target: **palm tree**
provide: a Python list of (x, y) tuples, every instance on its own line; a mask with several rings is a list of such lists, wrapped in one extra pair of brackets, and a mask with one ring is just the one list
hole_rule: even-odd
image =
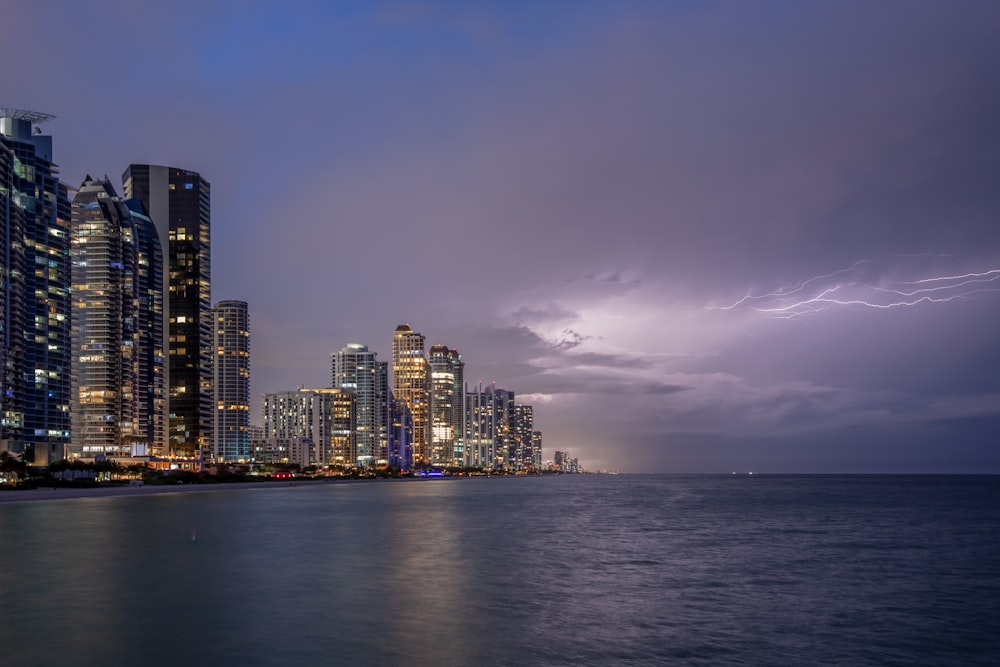
[(0, 471), (8, 473), (14, 473), (15, 479), (19, 479), (26, 473), (26, 465), (23, 459), (23, 454), (19, 455), (13, 454), (6, 450), (0, 453)]

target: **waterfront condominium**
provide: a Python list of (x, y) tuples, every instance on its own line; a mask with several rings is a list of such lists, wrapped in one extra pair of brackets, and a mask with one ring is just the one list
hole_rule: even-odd
[(396, 400), (406, 404), (409, 411), (412, 428), (412, 454), (414, 466), (423, 467), (431, 465), (428, 394), (429, 376), (428, 366), (424, 351), (424, 336), (415, 332), (406, 324), (400, 324), (395, 330), (392, 344), (393, 384), (393, 393)]
[(508, 452), (508, 469), (519, 471), (536, 471), (534, 447), (534, 430), (533, 407), (529, 405), (515, 404), (511, 413), (510, 438), (511, 443)]
[(213, 382), (215, 401), (214, 434), (212, 440), (212, 457), (215, 462), (248, 462), (251, 457), (249, 426), (250, 400), (250, 336), (248, 306), (245, 301), (226, 300), (218, 302), (215, 309)]
[(3, 237), (0, 300), (0, 359), (3, 385), (0, 389), (0, 449), (22, 453), (29, 464), (44, 465), (63, 457), (70, 437), (71, 369), (70, 236), (70, 209), (67, 187), (58, 181), (58, 170), (53, 161), (52, 136), (43, 135), (38, 125), (54, 117), (47, 114), (0, 107), (0, 233)]
[(173, 167), (131, 164), (123, 175), (125, 198), (138, 198), (155, 225), (163, 248), (165, 270), (163, 274), (165, 300), (163, 317), (168, 346), (166, 361), (168, 429), (167, 436), (170, 455), (192, 457), (209, 452), (214, 412), (212, 384), (213, 334), (210, 275), (210, 184), (197, 173)]
[(263, 395), (264, 440), (268, 443), (288, 443), (298, 439), (307, 443), (311, 451), (308, 457), (309, 462), (322, 465), (352, 466), (356, 456), (354, 442), (355, 423), (354, 416), (354, 394), (348, 390), (333, 388), (300, 388), (294, 391), (272, 392)]
[(465, 394), (465, 429), (466, 465), (476, 467), (500, 470), (511, 469), (510, 462), (513, 437), (512, 432), (512, 420), (514, 413), (514, 392), (498, 388), (493, 384), (485, 387), (481, 384), (474, 390)]
[(158, 299), (162, 285), (153, 284), (159, 273), (157, 256), (148, 253), (156, 243), (155, 230), (139, 213), (134, 214), (118, 196), (110, 182), (86, 177), (73, 200), (71, 234), (72, 276), (72, 440), (67, 449), (70, 457), (94, 458), (98, 456), (123, 457), (148, 454), (163, 412), (157, 410), (157, 397), (162, 398), (162, 335), (157, 337)]
[(431, 443), (431, 464), (437, 466), (465, 466), (463, 449), (464, 437), (464, 384), (463, 375), (464, 363), (456, 350), (443, 345), (435, 345), (430, 348), (428, 361), (430, 376), (429, 400)]
[(383, 442), (386, 433), (385, 418), (385, 367), (376, 360), (376, 353), (369, 350), (367, 346), (355, 343), (351, 343), (331, 355), (331, 368), (332, 386), (353, 393), (355, 397), (355, 444), (356, 458), (350, 464), (364, 467), (387, 462)]

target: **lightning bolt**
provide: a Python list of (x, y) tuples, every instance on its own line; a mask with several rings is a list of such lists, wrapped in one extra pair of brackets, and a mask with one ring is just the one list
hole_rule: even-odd
[(969, 300), (990, 292), (1000, 292), (1000, 269), (912, 278), (908, 280), (887, 280), (875, 281), (860, 274), (859, 267), (870, 264), (871, 260), (860, 260), (849, 267), (834, 272), (813, 277), (766, 293), (754, 294), (752, 290), (734, 303), (723, 306), (709, 306), (713, 310), (750, 309), (771, 317), (789, 319), (816, 315), (829, 309), (843, 307), (860, 307), (883, 310), (917, 306), (922, 304)]

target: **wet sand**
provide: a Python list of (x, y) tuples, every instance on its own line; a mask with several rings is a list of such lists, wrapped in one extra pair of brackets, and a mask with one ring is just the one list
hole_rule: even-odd
[(154, 485), (86, 488), (57, 488), (43, 487), (25, 490), (8, 490), (0, 491), (0, 503), (79, 499), (84, 498), (109, 498), (164, 494), (283, 488), (305, 486), (312, 486), (346, 482), (355, 480), (332, 479), (308, 481), (286, 481), (204, 484)]

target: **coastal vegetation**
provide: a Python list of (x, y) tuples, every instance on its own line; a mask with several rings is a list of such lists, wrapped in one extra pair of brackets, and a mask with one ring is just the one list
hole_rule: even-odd
[(236, 464), (207, 466), (201, 471), (153, 468), (143, 462), (124, 463), (111, 459), (97, 460), (63, 459), (44, 467), (28, 466), (20, 456), (0, 451), (0, 490), (44, 488), (88, 488), (133, 485), (227, 484), (287, 480), (302, 481), (340, 479), (373, 479), (437, 477), (505, 476), (524, 473), (506, 473), (478, 468), (464, 467), (404, 471), (397, 466), (370, 468), (335, 466), (323, 467), (312, 465), (303, 467), (293, 464)]

